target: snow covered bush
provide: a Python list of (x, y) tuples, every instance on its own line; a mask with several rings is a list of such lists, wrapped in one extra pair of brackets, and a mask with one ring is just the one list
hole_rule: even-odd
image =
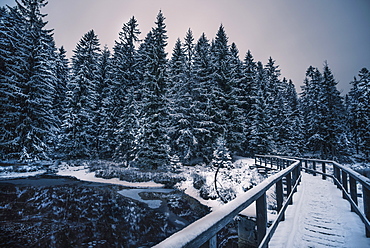
[(193, 187), (198, 190), (202, 188), (206, 182), (206, 178), (204, 176), (194, 173), (192, 174), (193, 182)]

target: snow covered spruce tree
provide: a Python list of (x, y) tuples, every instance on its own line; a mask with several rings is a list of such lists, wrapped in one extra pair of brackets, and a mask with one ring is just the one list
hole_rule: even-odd
[(97, 154), (97, 137), (98, 135), (96, 122), (97, 98), (97, 87), (100, 77), (99, 72), (100, 50), (99, 45), (99, 40), (93, 29), (83, 36), (77, 45), (72, 58), (72, 72), (71, 79), (67, 86), (67, 102), (66, 111), (63, 122), (63, 137), (62, 142), (64, 151), (68, 157), (74, 158), (95, 157)]
[(251, 154), (265, 154), (272, 153), (274, 148), (272, 132), (272, 125), (271, 114), (269, 106), (267, 88), (267, 79), (266, 72), (262, 64), (259, 60), (256, 65), (256, 84), (255, 89), (252, 93), (251, 110), (249, 115), (250, 123), (248, 135), (249, 150)]
[(227, 141), (229, 139), (229, 135), (228, 131), (232, 129), (231, 124), (231, 117), (233, 114), (233, 108), (234, 104), (231, 99), (231, 95), (234, 84), (234, 77), (231, 66), (232, 58), (229, 45), (228, 44), (228, 38), (222, 24), (217, 33), (211, 48), (213, 74), (212, 75), (212, 83), (211, 87), (212, 93), (211, 103), (212, 107), (212, 111), (211, 115), (215, 124), (212, 130), (213, 144), (219, 136), (225, 135)]
[(215, 125), (212, 118), (212, 111), (213, 111), (211, 102), (213, 97), (211, 83), (212, 85), (212, 68), (210, 46), (209, 41), (204, 33), (203, 33), (197, 42), (194, 49), (194, 55), (193, 68), (194, 72), (193, 105), (198, 114), (194, 116), (193, 125), (194, 123), (194, 132), (197, 142), (196, 153), (195, 155), (197, 159), (203, 160), (208, 163), (212, 160), (212, 154), (214, 141), (212, 131)]
[(315, 153), (322, 158), (327, 159), (346, 159), (348, 148), (348, 136), (347, 129), (345, 125), (345, 110), (342, 97), (336, 87), (337, 84), (327, 63), (325, 63), (322, 75), (317, 69), (309, 67), (306, 74), (305, 84), (302, 88), (301, 99), (301, 109), (303, 116), (303, 120), (305, 123), (304, 129), (306, 147), (307, 151)]
[(284, 121), (287, 123), (283, 123), (286, 127), (285, 137), (283, 147), (286, 150), (280, 150), (281, 154), (287, 155), (300, 156), (303, 150), (303, 145), (302, 122), (302, 117), (300, 113), (299, 106), (299, 100), (297, 92), (295, 86), (291, 80), (289, 80), (286, 85), (284, 100), (285, 100), (285, 106), (286, 118)]
[(304, 149), (306, 150), (311, 149), (315, 145), (317, 136), (314, 134), (317, 134), (320, 123), (318, 118), (316, 118), (318, 114), (318, 110), (319, 96), (321, 77), (322, 77), (321, 72), (316, 68), (310, 66), (306, 72), (306, 76), (304, 80), (304, 84), (302, 87), (302, 91), (299, 98), (300, 104), (300, 108), (302, 119), (303, 136), (305, 145)]
[(140, 65), (143, 75), (142, 83), (139, 90), (140, 98), (140, 117), (138, 121), (140, 128), (137, 135), (135, 160), (138, 166), (155, 169), (160, 166), (169, 164), (169, 158), (168, 121), (168, 106), (167, 95), (168, 91), (167, 70), (167, 55), (165, 48), (167, 44), (167, 40), (165, 18), (161, 11), (157, 14), (156, 26), (147, 35), (139, 50), (140, 61)]
[(246, 141), (247, 119), (247, 115), (249, 111), (248, 101), (249, 96), (247, 92), (249, 89), (247, 84), (246, 86), (247, 81), (244, 76), (244, 66), (239, 57), (239, 51), (235, 43), (232, 43), (230, 47), (230, 67), (231, 71), (232, 79), (230, 83), (231, 87), (229, 95), (229, 110), (230, 114), (227, 134), (229, 135), (227, 137), (229, 149), (232, 151), (232, 154), (242, 155), (246, 155), (246, 146), (245, 148)]
[(336, 87), (337, 83), (326, 61), (324, 65), (323, 74), (322, 93), (320, 99), (320, 113), (323, 118), (323, 121), (321, 126), (324, 139), (323, 148), (322, 146), (324, 158), (332, 158), (345, 159), (345, 157), (349, 155), (348, 152), (348, 130), (345, 121), (345, 110), (344, 106), (343, 99), (340, 94)]
[(112, 106), (113, 102), (113, 93), (112, 84), (113, 79), (112, 72), (112, 61), (111, 54), (107, 46), (104, 46), (103, 51), (102, 49), (98, 67), (99, 71), (99, 78), (97, 84), (96, 90), (97, 96), (96, 101), (95, 116), (94, 120), (96, 127), (96, 150), (98, 158), (111, 158), (115, 148), (113, 140), (114, 140), (116, 127), (113, 121), (114, 106)]
[(258, 90), (259, 90), (257, 82), (257, 69), (256, 64), (250, 50), (248, 50), (245, 56), (242, 66), (242, 77), (240, 80), (238, 90), (236, 93), (239, 107), (243, 112), (242, 116), (240, 117), (244, 123), (243, 128), (244, 137), (242, 147), (245, 155), (252, 156), (254, 155), (254, 146), (251, 146), (252, 134), (252, 128), (253, 118), (256, 117), (256, 112), (253, 112), (253, 105), (257, 103), (258, 98)]
[(50, 144), (57, 129), (57, 118), (53, 113), (53, 103), (55, 75), (53, 70), (55, 47), (51, 31), (45, 29), (46, 22), (42, 21), (46, 15), (41, 13), (41, 9), (47, 4), (45, 0), (21, 0), (12, 8), (7, 11), (2, 7), (1, 38), (4, 42), (1, 48), (2, 69), (1, 78), (1, 104), (7, 107), (6, 119), (1, 125), (1, 151), (3, 157), (25, 160), (35, 160), (47, 158), (50, 151)]
[(180, 39), (178, 39), (173, 50), (172, 57), (169, 64), (169, 81), (171, 85), (170, 94), (171, 103), (170, 104), (171, 126), (169, 134), (170, 136), (172, 152), (177, 155), (183, 164), (191, 164), (191, 161), (197, 157), (195, 156), (196, 150), (196, 146), (198, 142), (195, 136), (194, 124), (193, 123), (194, 118), (197, 113), (196, 109), (194, 108), (193, 93), (192, 91), (194, 83), (192, 79), (192, 66), (191, 57), (192, 51), (191, 44), (192, 36), (191, 31), (188, 31), (187, 36), (187, 52), (185, 55), (185, 49), (182, 45)]
[(66, 51), (63, 46), (58, 49), (55, 55), (56, 56), (54, 66), (56, 80), (54, 84), (55, 91), (54, 89), (53, 104), (53, 115), (57, 116), (58, 126), (58, 131), (54, 138), (53, 144), (54, 148), (54, 152), (60, 152), (60, 142), (62, 135), (62, 131), (61, 127), (65, 112), (66, 106), (66, 96), (67, 88), (66, 88), (70, 78), (70, 73), (69, 62), (66, 56)]
[(274, 107), (278, 110), (275, 114), (274, 134), (275, 142), (278, 154), (285, 155), (294, 155), (298, 156), (300, 154), (301, 146), (300, 145), (302, 137), (301, 136), (301, 121), (298, 109), (298, 99), (296, 91), (294, 85), (291, 80), (287, 81), (284, 77), (280, 84), (280, 88), (278, 92), (277, 99), (275, 100)]
[[(23, 45), (20, 34), (17, 30), (17, 27), (20, 27), (22, 23), (22, 19), (16, 17), (17, 13), (15, 8), (9, 10), (2, 6), (0, 9), (0, 86), (0, 113), (2, 120), (0, 123), (0, 158), (5, 159), (18, 156), (20, 149), (17, 140), (16, 128), (20, 113), (18, 99), (21, 92), (19, 81), (21, 80), (22, 76), (19, 71), (23, 54), (21, 49), (18, 48)], [(18, 25), (16, 21), (20, 22)]]
[(69, 62), (66, 56), (66, 51), (63, 46), (62, 47), (58, 49), (56, 53), (56, 57), (54, 65), (56, 80), (54, 83), (55, 87), (55, 91), (53, 103), (53, 109), (56, 116), (58, 116), (58, 120), (61, 121), (63, 117), (66, 101), (65, 103), (66, 95), (66, 87), (70, 77), (70, 73)]
[(355, 77), (352, 83), (352, 87), (348, 95), (347, 105), (349, 120), (350, 127), (352, 135), (352, 138), (356, 153), (363, 157), (366, 161), (370, 161), (370, 71), (366, 68), (362, 68), (359, 72), (358, 79)]
[(115, 138), (110, 141), (116, 146), (114, 154), (115, 159), (126, 161), (132, 161), (135, 156), (134, 152), (135, 144), (135, 137), (139, 129), (138, 123), (139, 107), (138, 109), (139, 93), (139, 79), (143, 77), (138, 64), (139, 61), (136, 46), (139, 41), (140, 32), (138, 28), (138, 24), (136, 19), (133, 16), (127, 23), (123, 24), (122, 30), (119, 34), (119, 40), (115, 42), (113, 58), (112, 72), (113, 76), (113, 85), (112, 92), (113, 96), (112, 101), (112, 117), (113, 124), (116, 128)]
[(282, 99), (282, 95), (283, 87), (281, 82), (279, 78), (281, 74), (278, 68), (279, 66), (275, 64), (275, 60), (270, 57), (267, 64), (264, 67), (266, 79), (266, 85), (264, 93), (265, 93), (266, 104), (266, 112), (270, 120), (270, 133), (272, 136), (272, 140), (270, 141), (270, 145), (271, 153), (277, 154), (279, 149), (278, 145), (280, 137), (279, 136), (280, 130), (279, 130), (281, 122), (285, 119), (282, 115), (284, 114)]

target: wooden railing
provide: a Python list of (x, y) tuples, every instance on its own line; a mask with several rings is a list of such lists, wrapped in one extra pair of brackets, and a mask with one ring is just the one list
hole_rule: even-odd
[[(366, 237), (370, 237), (370, 179), (358, 173), (353, 170), (334, 161), (326, 160), (311, 159), (301, 158), (289, 158), (293, 159), (297, 159), (301, 161), (302, 165), (302, 169), (312, 173), (315, 177), (317, 174), (321, 174), (323, 180), (327, 180), (327, 177), (332, 178), (334, 183), (338, 188), (342, 190), (342, 197), (348, 200), (351, 205), (351, 211), (356, 213), (361, 219), (365, 226), (366, 233)], [(358, 198), (358, 185), (361, 185), (362, 190), (363, 208), (363, 213), (360, 209)]]
[[(208, 241), (208, 247), (217, 247), (217, 233), (229, 223), (243, 210), (249, 206), (254, 202), (256, 203), (256, 215), (257, 241), (262, 248), (268, 243), (277, 227), (279, 221), (283, 219), (285, 211), (288, 205), (293, 203), (292, 197), (300, 181), (301, 177), (300, 173), (301, 169), (301, 164), (300, 160), (278, 157), (280, 156), (268, 156), (256, 155), (256, 165), (259, 166), (281, 169), (281, 171), (267, 178), (261, 183), (239, 196), (235, 199), (217, 210), (196, 221), (178, 232), (169, 237), (154, 247), (172, 248), (179, 247), (199, 247)], [(267, 229), (267, 210), (266, 191), (276, 185), (276, 200), (278, 215), (274, 223)], [(284, 181), (286, 184), (287, 195), (285, 200), (283, 189)]]

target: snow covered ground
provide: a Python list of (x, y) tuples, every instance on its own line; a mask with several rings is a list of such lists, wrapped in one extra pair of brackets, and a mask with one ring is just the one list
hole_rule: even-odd
[(22, 177), (36, 176), (42, 174), (46, 172), (46, 170), (43, 165), (10, 165), (8, 166), (0, 166), (0, 179), (23, 178)]
[(293, 204), (287, 208), (286, 217), (285, 221), (280, 223), (268, 246), (272, 248), (279, 248), (284, 247), (288, 248), (299, 247), (332, 247), (361, 248), (370, 247), (370, 238), (366, 238), (364, 225), (356, 214), (350, 211), (350, 205), (346, 200), (342, 198), (342, 192), (329, 180), (322, 180), (320, 176), (315, 177), (303, 172), (301, 185), (298, 187), (298, 191), (293, 198)]
[[(220, 177), (220, 182), (224, 188), (229, 188), (233, 190), (237, 195), (245, 191), (245, 189), (252, 187), (256, 185), (264, 179), (257, 171), (256, 169), (251, 170), (250, 166), (254, 165), (254, 158), (245, 158), (239, 157), (234, 163), (234, 168), (231, 170), (226, 172), (232, 180), (223, 180)], [(182, 172), (187, 180), (180, 183), (176, 185), (179, 189), (184, 191), (188, 195), (196, 199), (201, 203), (209, 207), (214, 211), (225, 204), (219, 199), (213, 200), (210, 199), (206, 200), (201, 197), (200, 190), (195, 188), (193, 180), (191, 179), (195, 173), (205, 179), (205, 185), (212, 189), (209, 190), (214, 190), (214, 184), (215, 168), (210, 167), (198, 166), (194, 167), (190, 167), (184, 168), (184, 171)]]
[(95, 177), (95, 172), (90, 172), (88, 166), (70, 166), (65, 163), (60, 164), (57, 169), (58, 170), (56, 174), (58, 175), (65, 176), (72, 176), (82, 181), (96, 182), (101, 183), (106, 183), (124, 186), (128, 187), (143, 188), (160, 188), (164, 186), (163, 184), (156, 183), (152, 181), (144, 182), (131, 182), (120, 180), (119, 178), (115, 178), (107, 179)]
[[(174, 187), (183, 191), (188, 195), (194, 198), (204, 205), (210, 207), (214, 210), (225, 204), (219, 199), (211, 199), (205, 200), (201, 195), (201, 190), (205, 191), (212, 197), (217, 198), (214, 187), (214, 179), (216, 168), (211, 166), (199, 165), (195, 166), (182, 166), (179, 172), (186, 180), (179, 183)], [(256, 169), (250, 169), (250, 166), (254, 165), (254, 159), (250, 158), (244, 158), (240, 157), (235, 160), (232, 170), (221, 170), (218, 179), (220, 187), (228, 190), (236, 196), (248, 189), (256, 185), (264, 179), (264, 176), (260, 175)], [(72, 165), (66, 162), (61, 162), (51, 166), (50, 169), (60, 176), (71, 176), (83, 181), (105, 183), (134, 188), (164, 188), (163, 184), (152, 181), (140, 182), (132, 182), (121, 180), (117, 177), (108, 179), (97, 177), (95, 171), (90, 171), (89, 163), (78, 163), (79, 165)], [(46, 171), (45, 167), (36, 169), (31, 167), (20, 168), (17, 172), (12, 166), (0, 168), (0, 178), (13, 178), (35, 176), (45, 173)], [(194, 185), (196, 178), (201, 178), (204, 182), (203, 188), (196, 189)], [(170, 173), (168, 173), (171, 178)]]

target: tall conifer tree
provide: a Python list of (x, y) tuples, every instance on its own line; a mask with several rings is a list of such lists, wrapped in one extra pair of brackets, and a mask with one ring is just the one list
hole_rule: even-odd
[(214, 41), (211, 48), (213, 73), (212, 77), (213, 81), (212, 88), (212, 98), (211, 102), (213, 110), (212, 112), (213, 120), (216, 125), (212, 131), (213, 138), (213, 142), (215, 142), (217, 138), (227, 133), (230, 116), (229, 105), (230, 95), (232, 88), (231, 59), (231, 55), (228, 43), (228, 39), (225, 30), (222, 24), (219, 28)]
[(180, 39), (178, 39), (175, 45), (169, 67), (169, 80), (172, 86), (170, 95), (171, 103), (170, 105), (171, 121), (170, 135), (171, 139), (171, 147), (182, 163), (189, 164), (194, 157), (194, 146), (197, 142), (195, 136), (194, 137), (192, 109), (193, 103), (191, 88), (191, 82), (188, 77), (188, 73), (189, 68), (187, 62), (187, 58), (185, 52), (185, 50), (182, 45)]
[(139, 51), (142, 58), (141, 63), (143, 74), (143, 83), (140, 94), (141, 100), (141, 118), (138, 120), (141, 127), (139, 136), (141, 140), (137, 140), (138, 146), (136, 157), (136, 161), (140, 166), (150, 168), (156, 168), (163, 165), (168, 165), (169, 161), (168, 130), (168, 110), (167, 93), (168, 88), (167, 81), (167, 54), (165, 48), (167, 44), (167, 40), (165, 18), (161, 11), (157, 14), (156, 26), (148, 34), (143, 45)]
[(18, 31), (19, 28), (24, 26), (22, 18), (18, 18), (16, 7), (8, 9), (2, 6), (0, 9), (0, 89), (0, 115), (2, 116), (2, 120), (0, 123), (0, 158), (5, 159), (18, 157), (20, 149), (18, 142), (18, 136), (16, 133), (16, 127), (17, 127), (20, 114), (19, 103), (18, 99), (21, 97), (21, 89), (19, 83), (23, 78), (20, 67), (22, 59), (24, 56), (22, 47), (24, 46), (21, 35)]
[(83, 36), (77, 45), (72, 60), (72, 77), (67, 87), (67, 110), (63, 121), (64, 137), (63, 142), (64, 150), (69, 157), (77, 158), (92, 157), (97, 157), (97, 152), (98, 132), (96, 123), (97, 101), (97, 86), (100, 78), (99, 73), (100, 49), (99, 39), (93, 30), (91, 30)]
[[(12, 58), (13, 62), (6, 65), (5, 69), (12, 69), (4, 73), (6, 82), (5, 86), (12, 86), (6, 88), (11, 91), (7, 93), (7, 104), (10, 103), (15, 111), (10, 113), (11, 123), (8, 122), (6, 127), (0, 129), (5, 130), (6, 140), (1, 143), (10, 148), (8, 155), (21, 160), (35, 160), (47, 158), (50, 151), (50, 144), (53, 136), (56, 132), (57, 124), (53, 111), (54, 82), (56, 81), (53, 68), (55, 47), (51, 32), (45, 29), (46, 22), (42, 20), (46, 15), (41, 13), (41, 9), (47, 4), (44, 0), (20, 0), (14, 8), (10, 8), (10, 22), (5, 22), (4, 32), (14, 36), (6, 41), (13, 39), (14, 43), (7, 42), (3, 45), (11, 45), (8, 52), (13, 53)], [(20, 62), (17, 65), (13, 64), (15, 62)], [(12, 25), (13, 31), (9, 29)], [(17, 88), (17, 93), (13, 91)]]
[(96, 144), (97, 156), (100, 158), (110, 158), (114, 152), (115, 146), (114, 140), (116, 127), (113, 121), (113, 112), (114, 106), (113, 95), (113, 90), (112, 61), (111, 54), (107, 46), (104, 46), (103, 50), (102, 50), (98, 67), (98, 75), (99, 77), (96, 89), (97, 93), (96, 104), (95, 116), (94, 120), (96, 127), (97, 132), (96, 135)]
[(253, 94), (253, 97), (250, 114), (251, 123), (249, 129), (249, 142), (249, 150), (251, 154), (268, 154), (274, 151), (273, 135), (272, 130), (271, 114), (269, 110), (269, 103), (267, 89), (267, 74), (261, 62), (257, 62), (256, 67), (256, 81), (255, 94)]
[(228, 94), (228, 115), (229, 123), (227, 129), (227, 136), (226, 136), (229, 148), (232, 154), (242, 155), (246, 154), (245, 148), (246, 138), (246, 117), (247, 111), (246, 107), (247, 101), (247, 95), (245, 86), (243, 80), (243, 66), (240, 60), (239, 55), (239, 51), (235, 43), (232, 43), (230, 47), (230, 74), (231, 76), (229, 84), (230, 84), (230, 91)]
[(240, 90), (241, 92), (238, 97), (240, 98), (239, 102), (240, 108), (243, 108), (245, 122), (244, 124), (245, 128), (244, 132), (245, 134), (245, 138), (243, 146), (246, 155), (253, 155), (253, 149), (250, 145), (250, 141), (252, 134), (251, 135), (253, 118), (256, 117), (253, 113), (252, 108), (254, 104), (256, 104), (258, 96), (257, 71), (256, 62), (255, 62), (250, 50), (248, 50), (245, 56), (244, 61), (242, 68), (242, 77), (239, 84)]
[(356, 149), (356, 153), (364, 157), (365, 160), (370, 161), (370, 74), (368, 68), (363, 68), (359, 71), (358, 78), (353, 79), (355, 80), (352, 83), (352, 87), (349, 93), (349, 99), (347, 103), (348, 107), (349, 123), (352, 131), (353, 141), (354, 145)]
[(301, 95), (301, 105), (303, 117), (303, 122), (305, 122), (304, 130), (306, 135), (305, 139), (306, 145), (307, 143), (306, 149), (317, 154), (324, 159), (345, 159), (347, 155), (348, 145), (348, 136), (347, 129), (345, 125), (345, 111), (342, 98), (336, 87), (337, 83), (334, 78), (332, 73), (327, 63), (325, 62), (322, 75), (317, 69), (310, 67), (308, 68)]
[(138, 129), (138, 116), (139, 114), (137, 104), (139, 97), (138, 91), (140, 79), (142, 76), (142, 72), (139, 67), (139, 59), (136, 46), (140, 40), (139, 39), (140, 32), (137, 21), (133, 16), (127, 23), (123, 24), (122, 30), (119, 34), (119, 40), (115, 42), (112, 68), (113, 72), (113, 88), (112, 111), (113, 125), (117, 127), (116, 138), (112, 141), (116, 147), (114, 155), (115, 158), (126, 161), (132, 161), (135, 156), (133, 150), (135, 146), (135, 141)]
[(210, 163), (212, 159), (213, 153), (212, 155), (214, 141), (212, 133), (212, 130), (215, 126), (212, 117), (213, 110), (212, 107), (212, 74), (211, 51), (210, 43), (205, 34), (203, 33), (195, 45), (194, 54), (194, 86), (193, 90), (194, 100), (194, 107), (198, 113), (194, 118), (194, 128), (195, 136), (197, 140), (196, 157)]

